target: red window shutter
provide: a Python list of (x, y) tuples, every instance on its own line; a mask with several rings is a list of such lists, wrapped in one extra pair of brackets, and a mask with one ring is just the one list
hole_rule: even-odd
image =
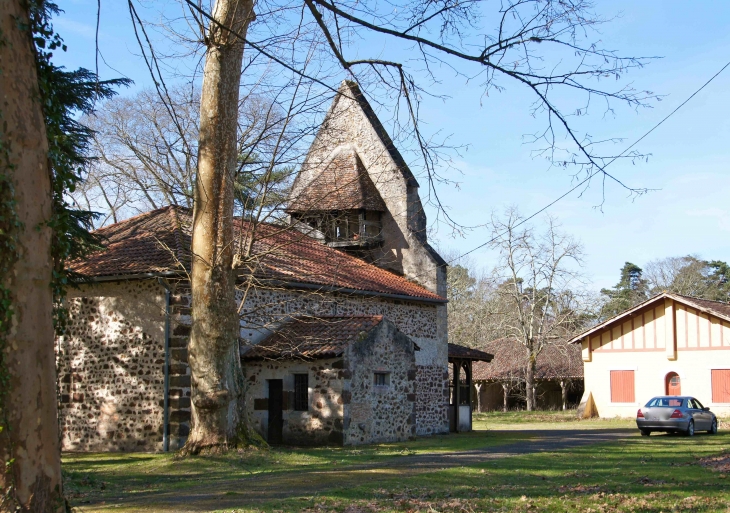
[(634, 370), (621, 370), (619, 371), (610, 371), (611, 402), (616, 403), (631, 403), (635, 402), (634, 383)]
[(730, 369), (711, 369), (712, 395), (712, 401), (715, 403), (730, 403)]

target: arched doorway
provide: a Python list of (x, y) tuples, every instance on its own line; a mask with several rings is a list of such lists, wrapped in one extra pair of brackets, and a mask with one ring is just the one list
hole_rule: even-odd
[(681, 383), (680, 378), (678, 374), (674, 372), (671, 372), (666, 375), (665, 381), (665, 385), (666, 395), (672, 395), (674, 396), (681, 395)]

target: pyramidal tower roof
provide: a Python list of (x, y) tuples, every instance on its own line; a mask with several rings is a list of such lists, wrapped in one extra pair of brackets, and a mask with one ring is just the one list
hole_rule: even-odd
[(350, 146), (342, 146), (333, 152), (332, 156), (311, 182), (298, 193), (296, 197), (292, 198), (287, 209), (288, 212), (325, 211), (336, 211), (362, 209), (376, 211), (386, 211), (386, 206), (376, 187), (372, 181), (354, 147)]
[(356, 82), (347, 80), (340, 85), (338, 99), (343, 95), (353, 98), (359, 106), (400, 171), (410, 187), (418, 187), (419, 185), (416, 179), (377, 116)]

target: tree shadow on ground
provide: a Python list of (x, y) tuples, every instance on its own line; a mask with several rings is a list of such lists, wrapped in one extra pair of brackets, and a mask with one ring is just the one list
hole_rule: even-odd
[[(728, 487), (723, 477), (695, 464), (696, 458), (721, 452), (730, 442), (730, 434), (684, 438), (663, 435), (639, 438), (635, 430), (539, 431), (518, 442), (504, 437), (505, 443), (478, 448), (473, 445), (455, 452), (421, 453), (399, 456), (375, 456), (371, 462), (361, 454), (341, 451), (280, 449), (239, 458), (227, 456), (214, 458), (133, 462), (126, 465), (87, 467), (100, 481), (109, 480), (104, 490), (95, 490), (75, 498), (79, 507), (89, 500), (89, 510), (102, 511), (107, 507), (116, 511), (208, 511), (221, 509), (245, 511), (275, 510), (362, 511), (485, 511), (516, 510), (565, 511), (569, 509), (604, 511), (666, 511), (679, 508), (691, 511), (714, 511), (725, 508)], [(463, 440), (478, 440), (479, 435), (452, 435), (453, 446), (464, 447)], [(75, 462), (70, 465), (75, 473), (82, 470)], [(345, 457), (331, 460), (333, 454)], [(496, 439), (500, 434), (488, 434)]]

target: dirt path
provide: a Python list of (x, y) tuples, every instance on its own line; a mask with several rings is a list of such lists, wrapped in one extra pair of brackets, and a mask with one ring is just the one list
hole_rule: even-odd
[(540, 452), (561, 450), (567, 448), (615, 441), (637, 435), (636, 430), (624, 429), (586, 430), (525, 431), (536, 438), (506, 445), (459, 452), (403, 456), (366, 464), (350, 465), (340, 468), (308, 470), (304, 468), (289, 472), (270, 474), (259, 474), (246, 478), (231, 479), (216, 485), (207, 484), (182, 490), (170, 490), (132, 493), (97, 504), (77, 505), (78, 512), (100, 511), (141, 510), (148, 512), (199, 512), (231, 508), (254, 507), (256, 503), (278, 499), (302, 497), (307, 499), (323, 491), (360, 485), (364, 483), (375, 484), (379, 482), (452, 467), (473, 465), (487, 461)]

